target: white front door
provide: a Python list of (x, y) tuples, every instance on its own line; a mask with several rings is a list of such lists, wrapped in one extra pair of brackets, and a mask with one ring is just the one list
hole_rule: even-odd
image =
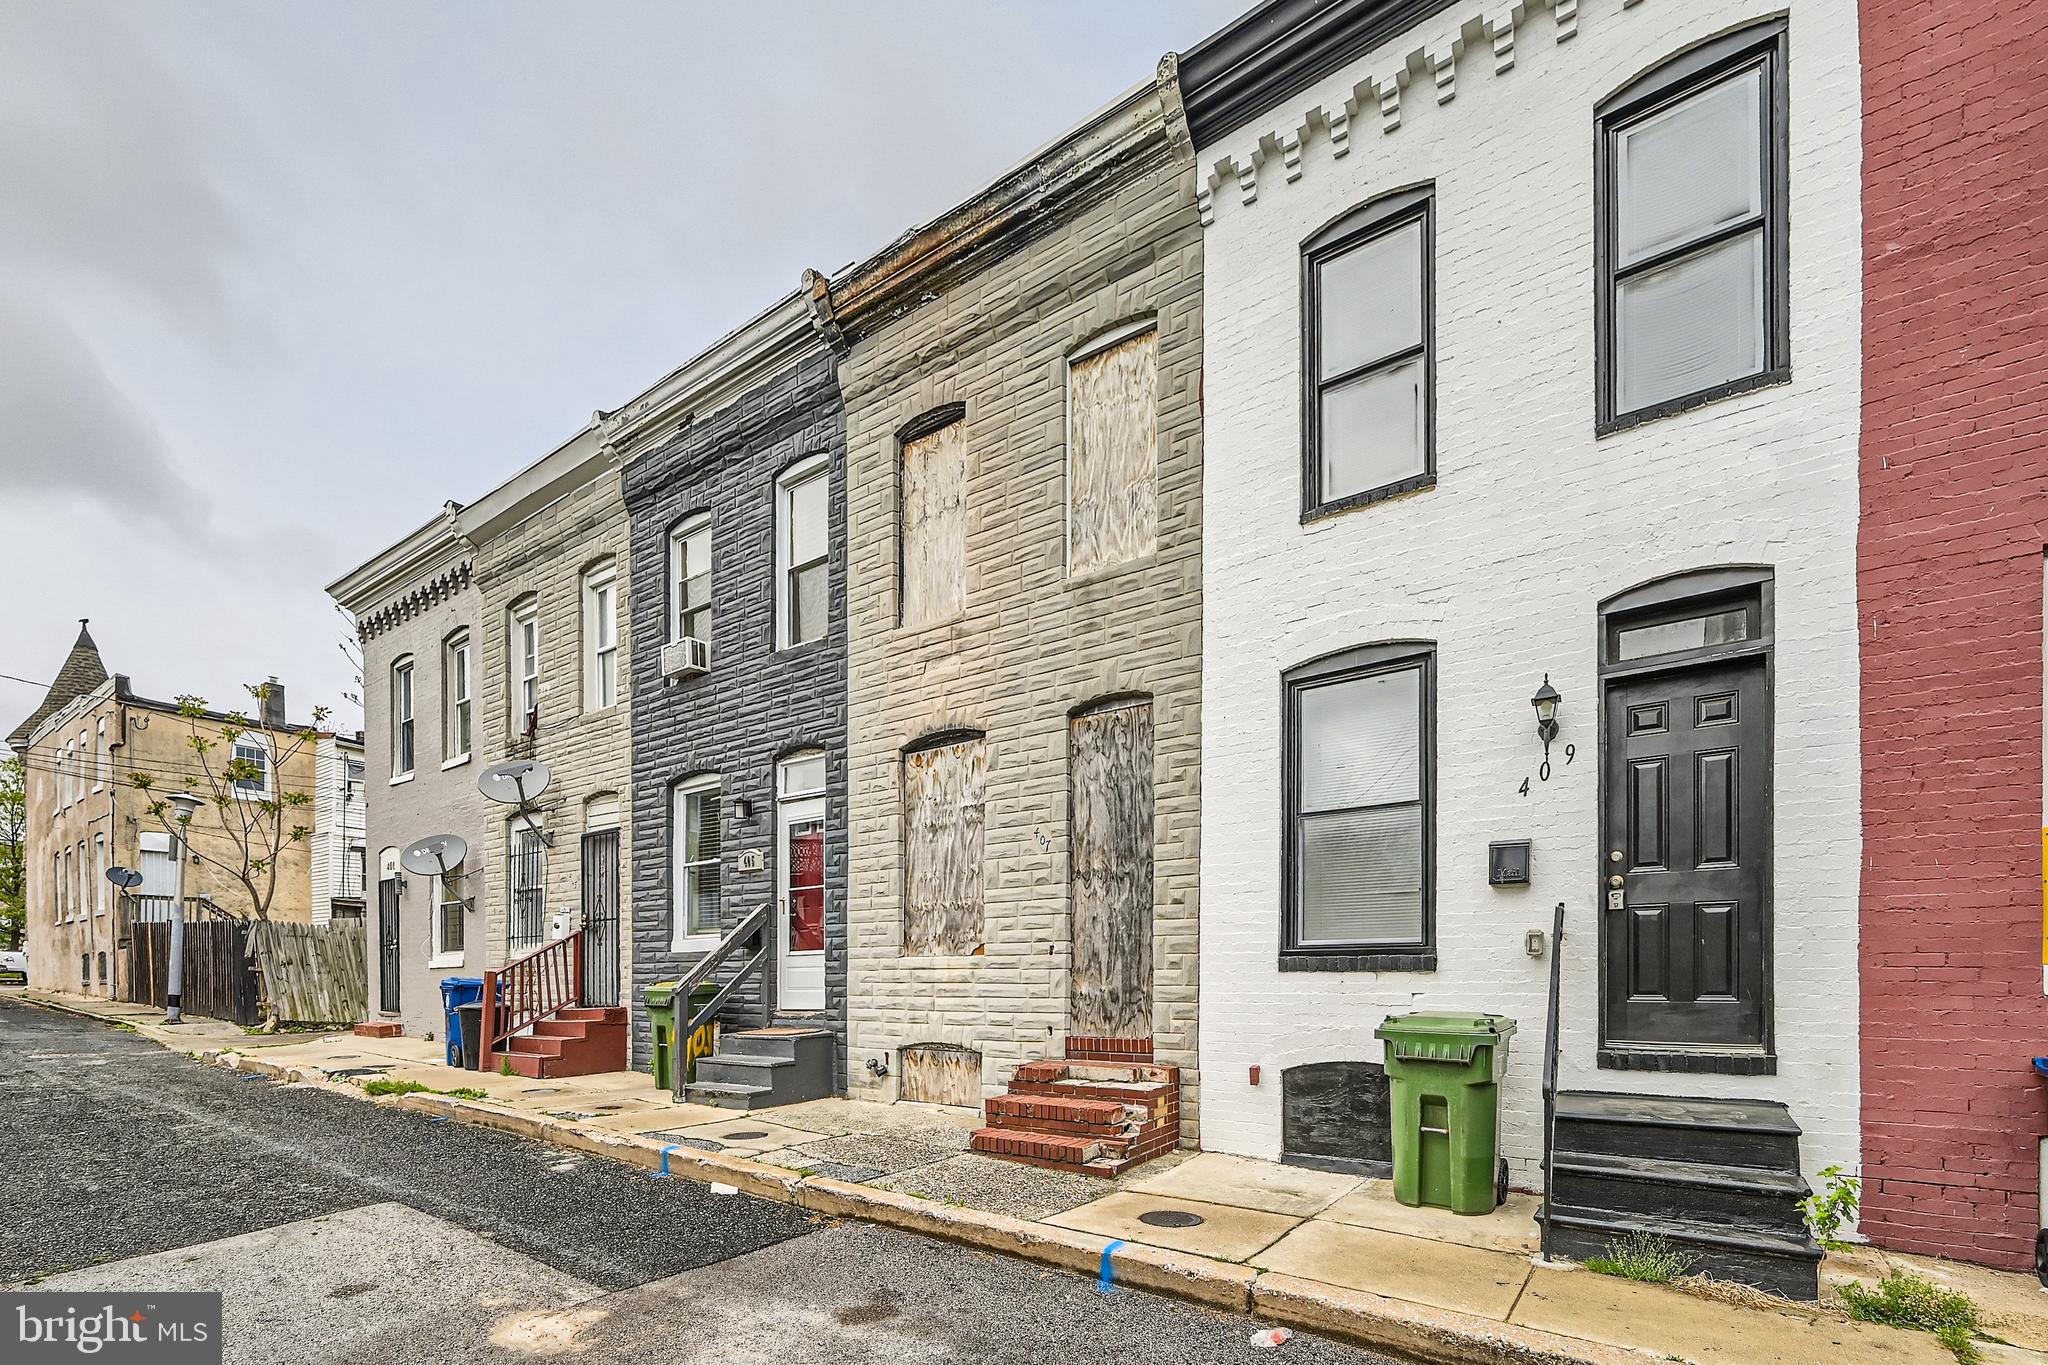
[(823, 798), (784, 801), (779, 804), (779, 854), (777, 861), (779, 976), (778, 1008), (786, 1012), (822, 1011), (825, 1007), (825, 803)]

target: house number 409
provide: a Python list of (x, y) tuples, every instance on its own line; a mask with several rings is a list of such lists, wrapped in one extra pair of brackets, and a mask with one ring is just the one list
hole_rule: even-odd
[[(1552, 776), (1552, 765), (1546, 758), (1539, 767), (1537, 781), (1548, 782)], [(1575, 760), (1576, 746), (1568, 743), (1564, 748), (1564, 761), (1567, 766)], [(1525, 777), (1519, 788), (1519, 794), (1526, 797), (1531, 789), (1530, 779)]]

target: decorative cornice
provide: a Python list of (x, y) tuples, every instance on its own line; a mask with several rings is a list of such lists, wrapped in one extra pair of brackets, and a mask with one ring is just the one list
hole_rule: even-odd
[(1195, 147), (1204, 148), (1251, 122), (1404, 31), (1451, 5), (1456, 0), (1269, 0), (1195, 46), (1180, 59), (1180, 74), (1187, 105), (1187, 118)]
[[(1448, 104), (1458, 95), (1457, 62), (1473, 46), (1491, 51), (1494, 75), (1504, 75), (1515, 66), (1517, 40), (1535, 12), (1550, 10), (1554, 41), (1567, 42), (1577, 35), (1582, 0), (1469, 0), (1455, 5), (1438, 0), (1405, 29), (1387, 29), (1375, 25), (1403, 7), (1385, 0), (1358, 0), (1330, 8), (1331, 15), (1348, 14), (1375, 42), (1360, 46), (1357, 33), (1338, 34), (1319, 24), (1312, 39), (1321, 58), (1340, 50), (1350, 55), (1304, 82), (1295, 78), (1311, 64), (1289, 58), (1282, 37), (1269, 34), (1257, 58), (1268, 70), (1289, 73), (1286, 83), (1275, 75), (1262, 87), (1242, 71), (1236, 72), (1237, 85), (1222, 85), (1217, 104), (1239, 119), (1223, 147), (1200, 140), (1201, 113), (1190, 113), (1198, 128), (1197, 204), (1204, 226), (1213, 225), (1218, 198), (1234, 187), (1236, 200), (1245, 205), (1256, 203), (1264, 170), (1277, 163), (1287, 184), (1302, 177), (1304, 150), (1320, 136), (1335, 159), (1351, 151), (1356, 127), (1376, 113), (1380, 134), (1389, 136), (1401, 127), (1403, 92), (1424, 77), (1437, 104)], [(1386, 49), (1365, 76), (1331, 98), (1290, 107), (1282, 103), (1351, 62), (1378, 49)], [(1262, 110), (1244, 111), (1241, 90), (1278, 89), (1283, 83), (1291, 87)], [(1271, 12), (1287, 10), (1300, 25), (1301, 0), (1277, 0), (1224, 34)], [(1195, 66), (1212, 39), (1184, 59), (1184, 69)], [(1191, 85), (1188, 101), (1194, 110), (1202, 97)], [(1621, 0), (1622, 9), (1634, 8), (1642, 0)], [(1221, 69), (1221, 57), (1207, 58)]]
[(903, 235), (880, 253), (828, 280), (807, 271), (803, 290), (819, 333), (840, 347), (917, 308), (934, 296), (1087, 208), (1109, 198), (1136, 177), (1191, 147), (1182, 118), (1175, 59), (1163, 59), (1153, 79), (1136, 87), (944, 215)]
[(464, 558), (419, 581), (373, 609), (359, 613), (356, 618), (359, 637), (367, 641), (448, 601), (471, 586), (473, 579), (472, 561)]

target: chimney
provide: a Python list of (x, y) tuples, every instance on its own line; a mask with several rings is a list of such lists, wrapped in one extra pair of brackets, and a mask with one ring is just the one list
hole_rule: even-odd
[(264, 727), (272, 729), (282, 729), (286, 727), (285, 712), (285, 690), (273, 674), (266, 683), (267, 693), (261, 702), (260, 719)]

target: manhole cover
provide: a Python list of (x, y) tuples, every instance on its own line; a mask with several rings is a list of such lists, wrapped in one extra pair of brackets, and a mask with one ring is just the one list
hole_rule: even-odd
[(360, 1067), (335, 1069), (328, 1072), (329, 1076), (347, 1077), (375, 1075), (390, 1070), (389, 1066), (368, 1066)]
[(717, 1135), (721, 1138), (730, 1141), (745, 1141), (765, 1138), (770, 1135), (764, 1130), (730, 1130)]
[(518, 1093), (524, 1095), (549, 1095), (560, 1093), (560, 1089), (555, 1087), (527, 1088)]
[(1151, 1210), (1140, 1215), (1138, 1221), (1150, 1226), (1166, 1228), (1187, 1228), (1202, 1225), (1205, 1220), (1199, 1215), (1184, 1210), (1170, 1209)]

